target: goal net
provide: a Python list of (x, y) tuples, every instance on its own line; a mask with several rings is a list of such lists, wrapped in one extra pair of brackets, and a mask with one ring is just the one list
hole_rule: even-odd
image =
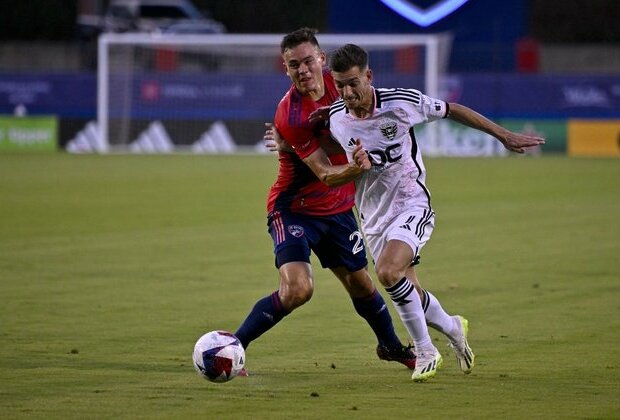
[[(98, 152), (125, 151), (150, 153), (180, 151), (203, 153), (232, 152), (242, 150), (264, 151), (262, 140), (265, 122), (272, 121), (278, 103), (291, 84), (283, 69), (279, 48), (282, 34), (173, 35), (130, 34), (104, 34), (99, 38), (97, 110)], [(327, 54), (346, 43), (356, 43), (369, 51), (371, 68), (375, 71), (375, 84), (381, 87), (414, 87), (431, 96), (440, 97), (438, 80), (447, 67), (451, 43), (450, 35), (416, 35), (318, 34), (317, 38)], [(433, 129), (429, 128), (426, 135), (433, 137)]]

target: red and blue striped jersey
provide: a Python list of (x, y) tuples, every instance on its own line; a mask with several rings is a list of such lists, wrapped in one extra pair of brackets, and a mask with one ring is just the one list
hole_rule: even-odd
[(279, 152), (279, 169), (277, 178), (270, 190), (267, 206), (268, 212), (286, 210), (307, 215), (324, 216), (337, 214), (353, 208), (355, 189), (353, 182), (337, 187), (328, 187), (319, 180), (302, 160), (321, 147), (326, 151), (332, 164), (336, 165), (348, 163), (346, 155), (339, 145), (331, 139), (328, 128), (321, 122), (313, 125), (308, 122), (309, 115), (318, 108), (330, 105), (339, 97), (333, 79), (327, 70), (323, 70), (325, 89), (325, 95), (316, 102), (309, 96), (302, 96), (293, 84), (279, 104), (274, 119), (275, 126), (284, 140), (294, 149), (295, 153)]

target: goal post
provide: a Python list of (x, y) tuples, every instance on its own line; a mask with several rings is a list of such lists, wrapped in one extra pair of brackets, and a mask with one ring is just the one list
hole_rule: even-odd
[[(243, 150), (263, 151), (260, 146), (265, 121), (271, 121), (278, 103), (290, 85), (290, 80), (284, 73), (279, 48), (283, 34), (238, 34), (176, 35), (131, 33), (115, 34), (102, 34), (98, 40), (97, 109), (98, 143), (95, 151), (103, 153), (115, 151), (148, 152), (192, 151), (197, 153), (228, 152)], [(369, 51), (370, 65), (376, 72), (375, 80), (377, 87), (409, 87), (418, 89), (432, 97), (440, 97), (440, 77), (447, 69), (452, 37), (448, 34), (420, 35), (396, 34), (317, 34), (318, 41), (327, 54), (346, 43), (356, 43)], [(431, 142), (437, 131), (429, 128), (425, 133)]]

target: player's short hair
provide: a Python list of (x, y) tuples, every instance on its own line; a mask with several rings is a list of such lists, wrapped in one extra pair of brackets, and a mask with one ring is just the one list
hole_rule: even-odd
[(329, 64), (331, 70), (340, 73), (345, 72), (356, 66), (360, 69), (366, 69), (368, 65), (368, 53), (362, 48), (353, 44), (347, 44), (339, 48), (332, 53)]
[(315, 35), (319, 31), (313, 28), (303, 27), (292, 32), (284, 36), (281, 42), (280, 46), (282, 55), (288, 49), (294, 48), (303, 43), (308, 42), (313, 45), (320, 49), (320, 45)]

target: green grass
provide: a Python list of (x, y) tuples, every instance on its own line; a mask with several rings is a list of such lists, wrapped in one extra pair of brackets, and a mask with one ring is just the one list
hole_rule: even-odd
[[(462, 376), (443, 340), (434, 334), (445, 357), (444, 367), (430, 383), (414, 384), (407, 369), (376, 359), (371, 331), (354, 312), (345, 292), (330, 273), (317, 267), (314, 299), (249, 347), (247, 366), (252, 376), (214, 385), (197, 377), (190, 360), (194, 341), (204, 332), (215, 329), (235, 330), (256, 300), (278, 287), (264, 211), (266, 192), (275, 175), (276, 159), (264, 156), (92, 156), (0, 154), (0, 418), (8, 418), (394, 418), (620, 418), (620, 160), (555, 158), (427, 159), (428, 179), (437, 216), (436, 231), (423, 253), (420, 278), (450, 312), (463, 314), (470, 319), (470, 341), (478, 357), (474, 373)], [(400, 336), (406, 335), (392, 310)]]

